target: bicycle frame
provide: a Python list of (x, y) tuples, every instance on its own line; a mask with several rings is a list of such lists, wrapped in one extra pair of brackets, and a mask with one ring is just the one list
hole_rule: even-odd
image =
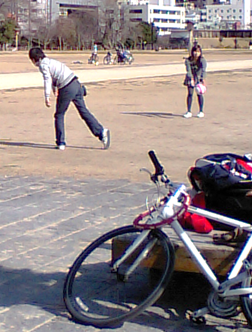
[[(239, 296), (248, 294), (252, 294), (252, 288), (247, 288), (229, 289), (233, 286), (241, 282), (244, 278), (248, 276), (248, 272), (246, 271), (240, 274), (241, 269), (252, 248), (252, 233), (248, 239), (237, 258), (237, 259), (230, 272), (229, 273), (227, 280), (220, 284), (217, 277), (209, 265), (203, 257), (188, 235), (177, 220), (174, 220), (170, 225), (175, 232), (181, 240), (194, 261), (202, 273), (211, 284), (215, 291), (218, 291), (220, 297), (228, 297)], [(252, 231), (252, 227), (250, 224), (230, 218), (205, 210), (191, 206), (188, 209), (188, 211), (234, 227), (239, 227), (247, 231)], [(248, 265), (247, 270), (249, 270), (252, 268)]]
[[(235, 227), (238, 227), (251, 233), (247, 241), (238, 256), (236, 261), (228, 275), (228, 277), (224, 282), (220, 283), (214, 272), (190, 238), (177, 219), (175, 219), (169, 224), (183, 243), (186, 249), (202, 273), (212, 286), (215, 291), (217, 291), (220, 297), (236, 297), (248, 294), (252, 294), (252, 287), (243, 288), (229, 289), (233, 286), (240, 283), (251, 274), (252, 267), (245, 263), (248, 256), (252, 248), (252, 226), (247, 223), (215, 213), (192, 206), (188, 206), (188, 211), (195, 214), (206, 217), (224, 224)], [(116, 271), (119, 267), (147, 237), (152, 230), (143, 230), (142, 232), (133, 242), (119, 259), (115, 261), (112, 267), (112, 271)], [(125, 275), (125, 279), (130, 275), (152, 248), (155, 243), (151, 241), (129, 268)], [(241, 269), (245, 265), (245, 272), (240, 273)]]

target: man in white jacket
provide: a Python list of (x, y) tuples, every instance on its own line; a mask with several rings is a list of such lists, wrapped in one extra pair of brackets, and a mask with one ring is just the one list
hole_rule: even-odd
[(71, 101), (74, 103), (81, 117), (86, 123), (93, 135), (99, 138), (99, 140), (103, 142), (104, 149), (108, 149), (110, 145), (110, 131), (102, 126), (86, 107), (83, 96), (83, 89), (77, 78), (72, 71), (64, 64), (56, 60), (48, 58), (44, 53), (41, 48), (35, 47), (30, 49), (29, 53), (29, 57), (33, 64), (38, 67), (43, 76), (44, 82), (44, 87), (45, 103), (47, 107), (51, 107), (50, 96), (52, 89), (57, 98), (56, 107), (56, 111), (54, 115), (55, 120), (56, 142), (56, 149), (64, 150), (66, 146), (64, 124), (64, 117)]

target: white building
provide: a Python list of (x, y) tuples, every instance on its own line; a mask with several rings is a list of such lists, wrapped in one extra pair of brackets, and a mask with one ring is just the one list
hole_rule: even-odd
[[(169, 34), (171, 29), (185, 29), (185, 8), (181, 7), (175, 6), (175, 0), (117, 0), (117, 5), (123, 6), (129, 16), (131, 21), (140, 22), (142, 21), (154, 24), (158, 29), (160, 35)], [(92, 8), (98, 10), (108, 2), (108, 0), (85, 0), (47, 0), (50, 4), (52, 21), (56, 19), (60, 15), (67, 14), (67, 11), (71, 8), (78, 10), (87, 10)], [(115, 4), (115, 1), (111, 2)]]
[(231, 2), (215, 5), (208, 5), (206, 6), (207, 12), (207, 21), (215, 23), (219, 23), (222, 21), (236, 22), (240, 22), (242, 28), (248, 28), (250, 24), (250, 0), (232, 0)]
[(130, 0), (127, 10), (131, 21), (139, 22), (142, 21), (150, 23), (153, 23), (156, 28), (158, 28), (159, 35), (163, 35), (170, 34), (170, 31), (176, 29), (185, 29), (185, 8), (183, 7), (175, 6), (175, 0), (151, 0), (147, 1), (139, 0)]

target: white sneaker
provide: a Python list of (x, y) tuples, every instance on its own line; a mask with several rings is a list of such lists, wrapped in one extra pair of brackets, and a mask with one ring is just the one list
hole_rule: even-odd
[(108, 149), (110, 145), (110, 132), (109, 130), (104, 128), (102, 134), (102, 141), (104, 145), (104, 149)]
[(192, 113), (190, 112), (188, 112), (184, 114), (183, 117), (186, 118), (191, 118), (192, 117)]
[(203, 118), (204, 117), (204, 113), (203, 112), (199, 112), (197, 115), (198, 118)]
[(56, 149), (62, 150), (66, 150), (65, 149), (66, 146), (63, 144), (59, 145), (58, 146), (57, 144)]

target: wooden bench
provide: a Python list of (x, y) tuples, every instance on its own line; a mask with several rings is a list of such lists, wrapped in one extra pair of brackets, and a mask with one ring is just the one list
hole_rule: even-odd
[[(190, 231), (187, 232), (194, 243), (208, 263), (217, 275), (226, 275), (230, 269), (240, 249), (236, 247), (227, 245), (215, 245), (212, 240), (212, 235), (219, 232), (218, 231), (214, 231), (208, 234), (201, 234)], [(176, 255), (175, 266), (175, 271), (192, 272), (200, 273), (198, 268), (191, 258), (189, 254), (185, 249), (184, 245), (171, 228), (163, 229), (169, 237), (174, 246)], [(113, 245), (112, 254), (114, 258), (119, 256), (121, 254), (132, 239), (132, 234), (118, 238)], [(164, 260), (161, 247), (157, 246), (153, 254), (147, 261), (146, 264), (150, 267), (158, 268), (164, 264)]]

